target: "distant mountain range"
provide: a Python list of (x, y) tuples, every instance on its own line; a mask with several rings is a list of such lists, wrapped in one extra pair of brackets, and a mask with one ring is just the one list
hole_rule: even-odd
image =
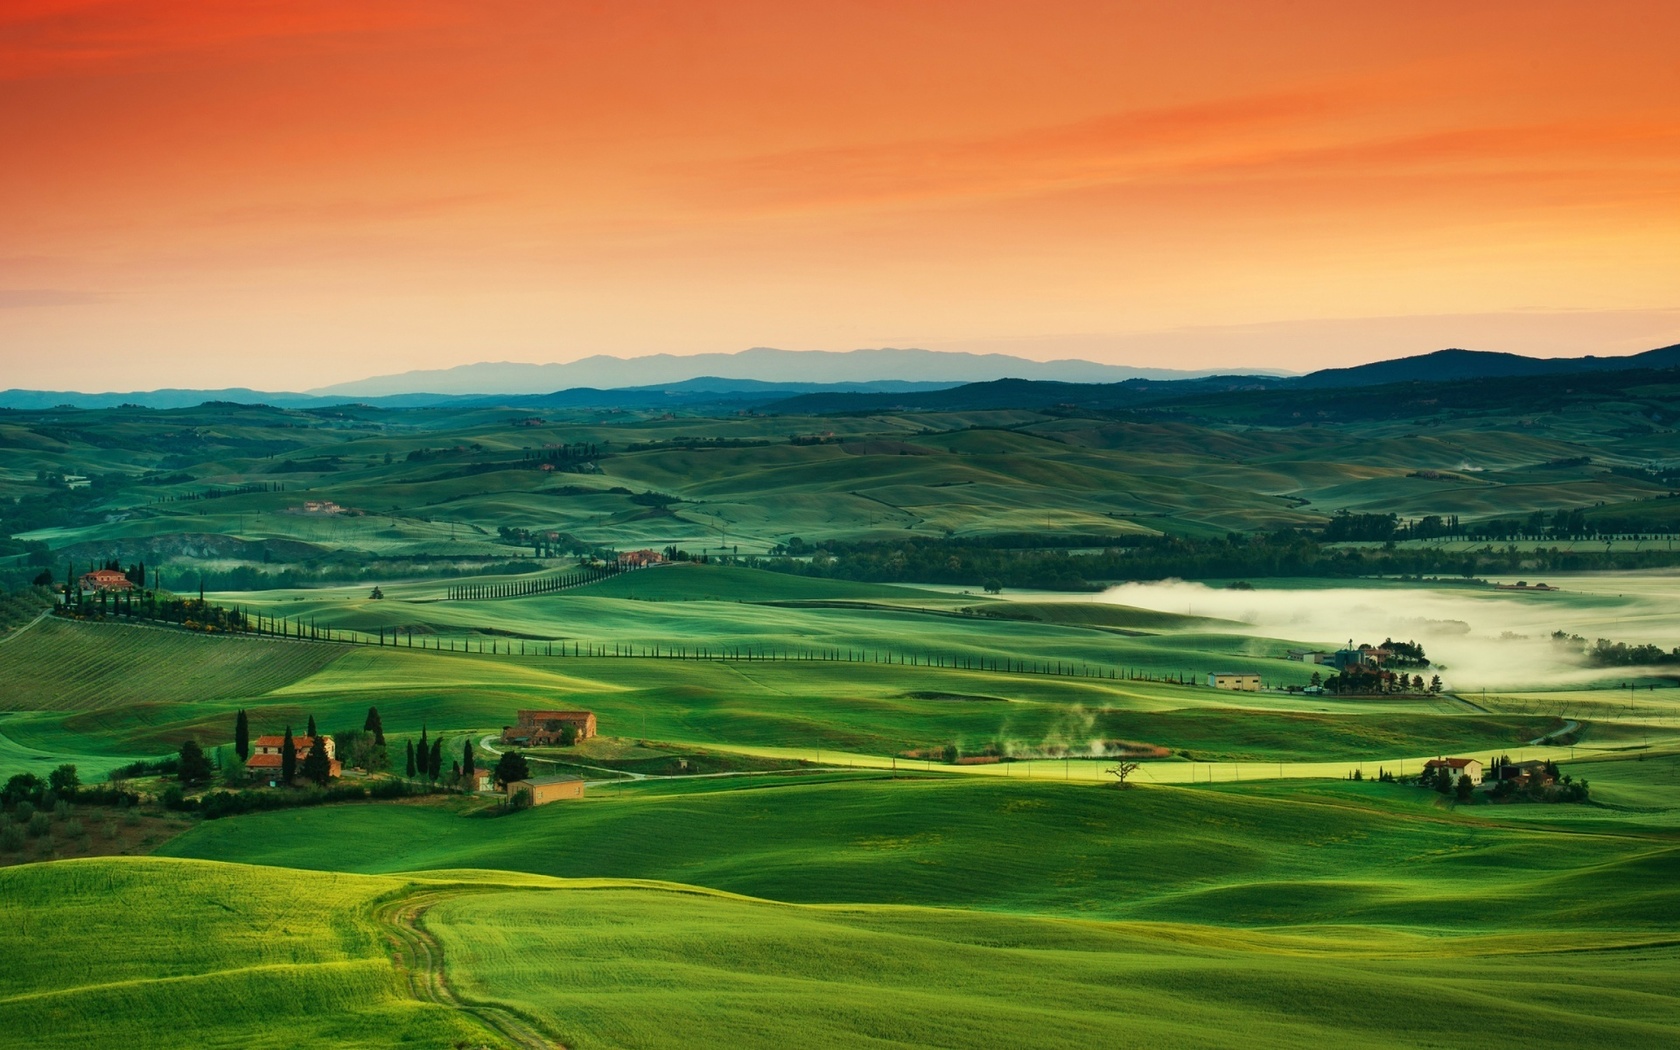
[[(501, 406), (524, 409), (603, 408), (647, 409), (735, 405), (789, 413), (952, 407), (980, 403), (1122, 403), (1241, 390), (1330, 389), (1394, 384), (1680, 368), (1680, 344), (1623, 357), (1535, 358), (1506, 353), (1455, 349), (1296, 376), (1273, 373), (1226, 375), (1104, 365), (1085, 361), (1035, 362), (1009, 356), (892, 349), (840, 352), (755, 349), (736, 354), (662, 355), (631, 359), (596, 357), (566, 365), (477, 364), (433, 372), (413, 372), (297, 393), (255, 391), (244, 388), (108, 393), (20, 390), (0, 391), (0, 408), (39, 411), (60, 407), (109, 408), (130, 405), (166, 409), (223, 401), (293, 408), (324, 407), (353, 401), (391, 408), (439, 406)], [(546, 379), (596, 377), (598, 384), (550, 385)], [(724, 364), (721, 374), (705, 368)], [(665, 371), (682, 378), (658, 378)]]
[(844, 351), (793, 351), (760, 347), (734, 353), (714, 353), (685, 356), (661, 354), (629, 358), (595, 356), (564, 364), (481, 363), (377, 377), (306, 391), (317, 396), (364, 398), (410, 393), (455, 394), (529, 394), (578, 388), (617, 389), (677, 383), (698, 378), (803, 384), (874, 383), (882, 381), (953, 384), (1004, 378), (1017, 378), (1090, 383), (1116, 382), (1134, 378), (1175, 379), (1209, 374), (1214, 370), (1189, 371), (1108, 365), (1082, 360), (1035, 361), (1008, 355), (891, 348)]

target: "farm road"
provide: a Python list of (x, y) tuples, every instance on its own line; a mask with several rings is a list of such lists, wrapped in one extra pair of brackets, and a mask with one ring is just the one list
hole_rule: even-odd
[(550, 1040), (528, 1020), (506, 1007), (462, 999), (449, 985), (445, 976), (443, 947), (424, 926), (423, 917), (426, 910), (443, 900), (465, 890), (437, 889), (415, 889), (409, 893), (378, 905), (373, 916), (387, 931), (394, 951), (393, 961), (406, 976), (414, 998), (465, 1012), (516, 1047), (526, 1050), (566, 1050), (564, 1045)]
[(50, 608), (43, 611), (30, 621), (4, 637), (0, 639), (0, 645), (7, 643), (36, 626), (52, 614), (53, 610)]
[[(709, 779), (750, 776), (762, 776), (783, 772), (809, 773), (820, 772), (841, 772), (851, 770), (854, 766), (809, 766), (779, 770), (757, 770), (678, 774), (648, 774), (597, 766), (574, 762), (569, 762), (579, 768), (614, 774), (610, 779), (586, 781), (586, 786), (606, 785), (625, 781), (650, 780), (664, 781), (683, 779)], [(490, 754), (498, 756), (503, 753), (494, 746), (495, 735), (487, 735), (479, 741), (479, 747)]]

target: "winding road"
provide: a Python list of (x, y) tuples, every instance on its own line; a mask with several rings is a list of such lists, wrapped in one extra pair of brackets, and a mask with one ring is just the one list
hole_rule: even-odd
[(372, 915), (385, 931), (393, 952), (393, 963), (406, 976), (413, 998), (467, 1013), (512, 1045), (527, 1050), (566, 1050), (564, 1045), (547, 1038), (534, 1023), (505, 1006), (464, 1000), (449, 986), (444, 971), (443, 947), (423, 924), (424, 913), (437, 903), (470, 889), (418, 888), (376, 906)]

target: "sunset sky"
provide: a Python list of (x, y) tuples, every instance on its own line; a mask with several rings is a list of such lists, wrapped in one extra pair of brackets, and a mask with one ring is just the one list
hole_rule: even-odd
[(1631, 353), (1680, 339), (1680, 3), (1016, 2), (585, 2), (6, 0), (0, 17), (0, 387), (101, 390), (236, 385), (291, 391), (382, 373), (491, 360), (566, 361), (593, 354), (916, 346), (1183, 368), (1318, 368), (1458, 345), (1551, 355)]

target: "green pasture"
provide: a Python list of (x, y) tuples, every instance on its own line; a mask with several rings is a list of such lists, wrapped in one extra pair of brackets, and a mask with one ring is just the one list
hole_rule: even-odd
[(288, 1047), (307, 1045), (366, 1047), (481, 1045), (487, 1035), (480, 1026), (451, 1009), (415, 1001), (393, 966), (369, 911), (378, 897), (402, 888), (400, 880), (127, 858), (65, 861), (0, 869), (0, 927), (16, 947), (0, 966), (0, 1046), (69, 1048)]
[[(1569, 807), (1447, 807), (1438, 796), (1414, 787), (1342, 781), (1115, 790), (1061, 782), (1046, 780), (859, 774), (626, 783), (596, 786), (585, 800), (500, 818), (464, 815), (446, 807), (365, 805), (279, 813), (205, 823), (164, 847), (173, 856), (372, 873), (417, 869), (490, 868), (575, 877), (650, 878), (684, 882), (783, 901), (905, 904), (1245, 927), (1352, 925), (1494, 933), (1524, 927), (1541, 915), (1550, 929), (1661, 930), (1676, 904), (1673, 875), (1680, 871), (1680, 844), (1628, 823), (1616, 834), (1567, 832), (1504, 813)], [(1596, 763), (1565, 764), (1567, 771), (1587, 777)]]
[(1566, 954), (1564, 938), (1537, 938), (1516, 949), (1467, 937), (1432, 943), (1409, 932), (1362, 929), (1294, 938), (1171, 924), (1109, 924), (904, 908), (804, 907), (662, 888), (604, 886), (585, 890), (534, 888), (450, 899), (428, 914), (462, 989), (473, 997), (510, 1003), (545, 1021), (565, 1045), (586, 1048), (905, 1046), (973, 1047), (1246, 1047), (1459, 1045), (1466, 1031), (1546, 1025), (1549, 1038), (1583, 1047), (1669, 1041), (1676, 1037), (1673, 948)]
[[(523, 707), (586, 707), (597, 712), (607, 736), (651, 738), (689, 746), (815, 749), (885, 755), (955, 744), (967, 754), (989, 750), (1025, 757), (1089, 752), (1120, 741), (1187, 753), (1201, 761), (1367, 761), (1458, 751), (1480, 755), (1509, 750), (1563, 727), (1573, 708), (1546, 699), (1490, 700), (1487, 712), (1445, 697), (1344, 700), (1284, 693), (1234, 694), (1189, 684), (862, 661), (868, 650), (853, 649), (854, 660), (661, 659), (535, 655), (547, 646), (491, 637), (500, 655), (203, 636), (164, 628), (51, 621), (0, 647), (0, 669), (9, 683), (6, 764), (32, 769), (46, 756), (104, 756), (104, 765), (173, 751), (188, 736), (207, 746), (230, 743), (234, 711), (247, 708), (256, 732), (277, 732), (313, 717), (328, 730), (359, 727), (369, 706), (380, 708), (388, 732), (400, 735), (427, 729), (459, 735), (500, 729)], [(1206, 663), (1214, 646), (1271, 646), (1249, 637), (1177, 635), (1131, 637), (1049, 624), (857, 610), (794, 610), (730, 603), (644, 603), (655, 612), (747, 613), (929, 622), (958, 631), (1017, 633), (1127, 646), (1132, 667)], [(1640, 733), (1672, 736), (1675, 711), (1651, 701), (1633, 718), (1610, 703), (1575, 738), (1592, 747)], [(1078, 670), (1076, 647), (1064, 655), (1064, 670)], [(62, 682), (54, 668), (80, 668)], [(506, 655), (525, 643), (531, 656)]]

